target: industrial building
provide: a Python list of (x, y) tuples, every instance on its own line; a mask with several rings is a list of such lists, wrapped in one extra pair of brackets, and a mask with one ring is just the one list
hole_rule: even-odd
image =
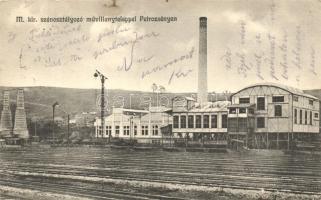
[(172, 124), (172, 116), (167, 112), (171, 110), (164, 107), (150, 107), (149, 110), (140, 110), (120, 108), (113, 108), (111, 115), (105, 117), (105, 130), (104, 132), (101, 126), (101, 119), (97, 118), (94, 124), (95, 126), (95, 134), (96, 138), (108, 138), (110, 134), (113, 139), (133, 140), (139, 143), (145, 143), (161, 144), (162, 140), (162, 136), (168, 134), (163, 131), (168, 130), (167, 126)]
[(193, 144), (195, 146), (197, 145), (208, 146), (212, 144), (222, 143), (226, 142), (228, 106), (229, 106), (231, 102), (227, 101), (207, 102), (207, 104), (200, 104), (193, 99), (189, 97), (175, 97), (173, 100), (173, 106), (172, 111), (173, 119), (172, 134), (173, 140), (177, 143), (180, 141), (189, 143), (189, 145)]
[(16, 108), (15, 111), (14, 120), (12, 120), (12, 115), (10, 107), (10, 92), (9, 90), (5, 90), (3, 94), (3, 108), (1, 113), (0, 134), (0, 138), (6, 138), (6, 141), (10, 143), (16, 143), (20, 141), (21, 140), (26, 140), (29, 138), (29, 134), (27, 126), (26, 118), (26, 114), (24, 104), (24, 93), (23, 89), (18, 89), (17, 92)]
[(320, 103), (319, 99), (298, 89), (279, 84), (269, 83), (250, 85), (244, 88), (232, 95), (231, 100), (231, 104), (228, 108), (228, 131), (229, 145), (236, 148), (240, 145), (250, 148), (279, 149), (289, 148), (299, 142), (310, 142), (319, 136), (319, 127)]
[(232, 95), (230, 101), (224, 101), (208, 102), (207, 81), (207, 18), (202, 16), (199, 20), (199, 51), (198, 74), (198, 84), (197, 99), (189, 97), (179, 96), (172, 99), (172, 108), (156, 109), (157, 112), (150, 110), (135, 110), (119, 108), (113, 110), (113, 113), (105, 119), (106, 129), (105, 133), (103, 134), (100, 126), (101, 122), (97, 119), (95, 124), (97, 137), (106, 137), (110, 134), (114, 137), (131, 139), (132, 138), (137, 138), (139, 142), (148, 143), (159, 143), (160, 140), (163, 145), (178, 146), (183, 144), (186, 147), (192, 146), (205, 147), (211, 147), (211, 144), (225, 144), (231, 148), (276, 149), (289, 149), (295, 146), (309, 144), (320, 137), (320, 99), (305, 93), (301, 90), (280, 84), (270, 83), (261, 83), (249, 86), (240, 90)]

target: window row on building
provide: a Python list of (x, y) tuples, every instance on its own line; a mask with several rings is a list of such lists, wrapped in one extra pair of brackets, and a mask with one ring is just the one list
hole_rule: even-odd
[[(173, 128), (218, 128), (218, 116), (217, 114), (205, 115), (174, 115), (173, 118)], [(227, 128), (227, 115), (222, 113), (221, 128)]]
[[(300, 109), (294, 109), (294, 124), (311, 125), (313, 125), (313, 117), (316, 119), (320, 118), (319, 117), (318, 113), (314, 113), (314, 115), (312, 111), (311, 111)], [(265, 117), (257, 117), (256, 120), (256, 128), (265, 128)], [(278, 116), (282, 116), (282, 109), (281, 111), (275, 110), (275, 111), (277, 115), (279, 111), (280, 112)]]
[(300, 109), (295, 108), (294, 111), (294, 124), (298, 124), (311, 125), (313, 124), (313, 116), (314, 118), (318, 119), (319, 117), (318, 112), (314, 113), (314, 117), (313, 114), (313, 112), (311, 111)]
[(229, 114), (238, 114), (236, 113), (241, 114), (246, 114), (246, 113), (250, 114), (254, 114), (254, 109), (252, 108), (238, 107), (240, 108), (234, 107), (232, 107), (227, 110), (229, 110)]
[[(298, 102), (299, 101), (299, 97), (295, 95), (293, 97), (293, 101)], [(307, 100), (309, 101), (309, 105), (313, 106), (314, 104), (314, 100), (312, 99)]]
[[(249, 125), (248, 118), (229, 118), (228, 125), (229, 127), (229, 131), (235, 132), (239, 131), (240, 132), (244, 132), (248, 131)], [(256, 117), (256, 128), (266, 128), (266, 117)]]
[[(265, 97), (257, 97), (256, 105), (256, 109), (259, 110), (265, 110)], [(285, 96), (281, 96), (277, 95), (279, 96), (272, 96), (272, 103), (283, 103), (285, 102), (284, 97)], [(248, 97), (240, 97), (239, 99), (239, 103), (242, 104), (249, 104), (250, 102), (250, 98)], [(277, 112), (276, 116), (283, 116), (281, 115), (280, 114), (280, 105), (279, 105), (276, 112)], [(298, 96), (294, 95), (293, 98), (294, 101), (298, 102), (299, 98)], [(309, 105), (314, 105), (314, 101), (313, 99), (309, 99)]]
[[(258, 111), (262, 111), (266, 110), (266, 98), (264, 97), (257, 97), (256, 106), (256, 110)], [(275, 105), (274, 108), (275, 113), (273, 114), (277, 117), (281, 117), (282, 115), (282, 105)], [(284, 96), (273, 96), (272, 98), (272, 102), (275, 103), (283, 103), (284, 101)], [(239, 103), (242, 104), (249, 104), (250, 102), (250, 98), (248, 97), (240, 97), (239, 99)], [(239, 113), (246, 113), (246, 111), (245, 109), (241, 109), (240, 108)], [(232, 112), (234, 112), (230, 110), (230, 114)]]
[[(142, 136), (148, 136), (149, 134), (149, 126), (147, 125), (142, 125), (140, 130)], [(159, 126), (157, 125), (152, 125), (150, 130), (153, 137), (154, 136), (158, 136), (159, 134)], [(130, 131), (131, 133), (130, 126), (123, 126), (122, 132), (123, 134), (123, 136), (130, 136)], [(112, 132), (112, 126), (105, 126), (105, 135), (109, 136), (110, 134), (113, 135)], [(114, 125), (114, 134), (116, 137), (120, 135), (121, 129), (120, 131), (120, 126), (116, 125), (115, 127)], [(137, 136), (138, 132), (138, 128), (135, 124), (132, 128), (133, 135), (136, 136)], [(101, 136), (103, 131), (101, 126), (99, 126), (97, 127), (98, 135)]]
[[(296, 108), (294, 112), (295, 118), (294, 124), (311, 124), (312, 126), (312, 120), (311, 120), (308, 122), (307, 123), (308, 117), (307, 118), (308, 112), (309, 112), (311, 117), (308, 119), (312, 119), (312, 115), (312, 111), (303, 111), (301, 110), (299, 111)], [(257, 97), (257, 110), (265, 110), (265, 97)], [(274, 116), (277, 117), (282, 117), (282, 105), (274, 105)], [(272, 101), (274, 103), (280, 103), (284, 102), (284, 96), (273, 96)], [(241, 98), (239, 99), (240, 103), (248, 103), (250, 102), (248, 97), (244, 98)], [(230, 114), (235, 114), (236, 112), (236, 108), (230, 108), (229, 111)], [(246, 109), (244, 108), (239, 108), (239, 112), (237, 113), (243, 114), (241, 113), (246, 113)], [(313, 100), (309, 100), (309, 104), (312, 105), (313, 105)], [(306, 121), (302, 121), (303, 112), (306, 117), (304, 117), (304, 120)], [(299, 112), (300, 116), (300, 121), (298, 121), (298, 112)], [(318, 115), (318, 113), (315, 113), (315, 115)], [(315, 116), (315, 118), (318, 118), (318, 116)], [(298, 96), (293, 96), (296, 97)]]
[(228, 121), (228, 130), (231, 132), (247, 132), (248, 130), (248, 118), (229, 118)]
[[(257, 104), (256, 109), (259, 110), (264, 110), (266, 109), (265, 105), (266, 97), (257, 97), (256, 106)], [(284, 101), (284, 96), (272, 96), (272, 102), (275, 103), (283, 103)], [(239, 103), (242, 104), (249, 104), (250, 102), (250, 98), (248, 97), (240, 97), (239, 99)], [(252, 103), (254, 103), (253, 101)]]

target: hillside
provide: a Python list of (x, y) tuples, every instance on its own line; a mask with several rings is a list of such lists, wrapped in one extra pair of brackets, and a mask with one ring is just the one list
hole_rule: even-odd
[[(73, 114), (84, 112), (90, 112), (94, 111), (99, 112), (99, 105), (95, 105), (99, 102), (100, 89), (80, 89), (68, 88), (46, 87), (25, 87), (25, 106), (28, 118), (34, 117), (51, 118), (52, 116), (52, 104), (57, 101), (60, 105), (56, 110), (57, 116), (65, 116), (66, 113)], [(156, 106), (157, 98), (157, 93), (136, 91), (120, 90), (107, 90), (107, 106), (110, 111), (112, 106), (118, 107), (122, 105), (122, 97), (124, 100), (124, 107), (129, 108), (131, 98), (131, 108), (136, 109), (145, 109), (148, 105), (147, 101), (149, 96), (152, 100), (152, 106)], [(194, 93), (163, 93), (158, 96), (160, 106), (161, 105), (166, 105), (171, 106), (171, 99), (176, 96), (180, 95), (191, 96), (196, 94)], [(0, 87), (0, 110), (2, 110), (2, 98), (4, 90), (10, 90), (11, 107), (13, 112), (14, 110), (16, 98), (16, 88)], [(307, 93), (315, 96), (321, 99), (321, 89), (317, 90), (306, 90)], [(217, 94), (217, 100), (224, 100), (225, 96), (222, 94)], [(214, 96), (209, 95), (210, 100), (216, 100)], [(144, 97), (146, 101), (143, 101)]]
[(315, 89), (313, 90), (305, 90), (303, 91), (318, 98), (321, 100), (321, 89)]
[[(78, 89), (68, 88), (46, 87), (24, 87), (25, 95), (25, 106), (28, 117), (35, 117), (50, 118), (52, 115), (52, 104), (57, 101), (59, 105), (56, 110), (57, 116), (63, 116), (67, 113), (74, 114), (84, 112), (100, 111), (99, 105), (95, 102), (100, 102), (99, 98), (100, 94), (100, 89)], [(122, 105), (122, 99), (124, 99), (124, 107), (129, 108), (131, 98), (131, 108), (136, 109), (142, 109), (148, 107), (148, 97), (152, 98), (152, 106), (156, 106), (157, 98), (157, 93), (136, 91), (118, 90), (107, 90), (107, 106), (110, 111), (112, 106), (118, 107)], [(171, 105), (171, 99), (178, 95), (192, 96), (192, 93), (164, 93), (158, 95), (159, 103), (161, 105)], [(10, 90), (10, 97), (12, 110), (14, 110), (16, 98), (17, 88), (0, 87), (0, 108), (2, 111), (2, 98), (4, 90)], [(226, 98), (222, 95), (218, 95), (218, 101)]]

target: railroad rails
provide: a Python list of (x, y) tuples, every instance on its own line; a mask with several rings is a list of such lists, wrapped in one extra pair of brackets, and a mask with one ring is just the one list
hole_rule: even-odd
[(134, 192), (129, 192), (110, 190), (105, 188), (103, 189), (97, 189), (78, 186), (71, 186), (70, 184), (56, 183), (51, 182), (47, 183), (43, 181), (31, 180), (23, 180), (15, 181), (7, 179), (0, 179), (0, 185), (2, 185), (19, 188), (26, 189), (37, 190), (39, 191), (55, 193), (88, 198), (102, 200), (111, 199), (109, 200), (122, 199), (128, 199), (139, 200), (143, 199), (150, 200), (162, 199), (167, 200), (184, 200), (181, 198), (173, 197), (169, 197), (162, 195), (153, 195)]
[[(43, 151), (17, 151), (8, 153), (4, 152), (0, 152), (0, 157), (1, 167), (0, 171), (1, 177), (8, 175), (12, 176), (18, 183), (26, 178), (44, 178), (49, 180), (60, 179), (70, 179), (77, 178), (77, 182), (83, 177), (85, 183), (85, 177), (93, 178), (90, 180), (95, 183), (94, 178), (133, 181), (143, 181), (153, 183), (176, 184), (184, 186), (202, 186), (251, 190), (262, 190), (276, 192), (276, 191), (303, 194), (314, 194), (321, 195), (321, 178), (320, 157), (315, 157), (280, 155), (275, 156), (263, 155), (246, 155), (235, 153), (224, 154), (177, 152), (173, 153), (161, 152), (135, 152), (120, 150), (98, 149), (74, 149), (58, 148), (56, 149), (47, 149)], [(0, 185), (6, 184), (0, 180)], [(30, 183), (31, 186), (38, 183)]]

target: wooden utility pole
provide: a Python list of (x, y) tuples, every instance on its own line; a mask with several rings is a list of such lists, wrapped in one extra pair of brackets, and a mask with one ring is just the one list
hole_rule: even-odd
[(34, 126), (35, 133), (35, 137), (37, 137), (37, 121), (35, 121), (35, 128)]
[(70, 122), (69, 124), (70, 120), (70, 116), (68, 113), (67, 120), (68, 120), (67, 124), (68, 122), (67, 127), (67, 142), (69, 148), (69, 144), (70, 130)]
[(52, 133), (52, 137), (54, 143), (55, 141), (55, 131), (54, 133), (55, 125), (55, 107), (59, 105), (59, 104), (60, 103), (56, 102), (52, 105), (53, 111), (53, 122)]

